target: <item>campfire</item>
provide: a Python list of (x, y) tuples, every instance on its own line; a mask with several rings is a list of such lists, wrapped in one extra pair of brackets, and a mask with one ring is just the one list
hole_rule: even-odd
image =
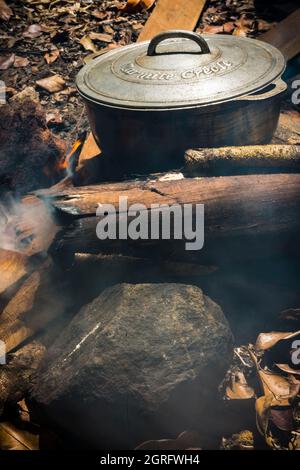
[[(0, 119), (0, 450), (95, 450), (188, 451), (215, 450), (300, 449), (300, 357), (299, 234), (300, 186), (299, 43), (299, 11), (293, 3), (276, 1), (271, 9), (266, 2), (173, 1), (37, 2), (22, 8), (18, 2), (0, 2), (0, 17), (3, 21), (0, 67), (6, 92)], [(254, 53), (262, 70), (246, 71), (247, 61)], [(223, 82), (224, 89), (213, 90), (214, 80)], [(225, 85), (226, 75), (237, 74)], [(233, 49), (237, 55), (226, 57)]]

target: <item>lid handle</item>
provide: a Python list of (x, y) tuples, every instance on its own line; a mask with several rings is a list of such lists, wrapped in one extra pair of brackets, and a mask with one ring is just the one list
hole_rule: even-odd
[(167, 39), (172, 38), (184, 38), (189, 39), (197, 43), (200, 47), (199, 54), (209, 54), (210, 50), (208, 45), (204, 38), (198, 34), (194, 32), (185, 30), (170, 30), (165, 32), (160, 33), (153, 38), (150, 42), (148, 47), (147, 54), (149, 56), (153, 56), (157, 54), (156, 49), (159, 43)]

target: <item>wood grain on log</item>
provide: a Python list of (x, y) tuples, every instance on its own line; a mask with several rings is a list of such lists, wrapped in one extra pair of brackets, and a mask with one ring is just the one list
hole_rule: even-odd
[(6, 352), (10, 352), (52, 322), (63, 314), (71, 301), (65, 294), (63, 287), (63, 275), (53, 264), (49, 258), (27, 279), (19, 289), (16, 294), (9, 302), (0, 316), (0, 340), (5, 342)]
[(22, 278), (27, 272), (27, 256), (23, 254), (13, 251), (8, 250), (0, 249), (0, 268), (1, 272), (0, 283), (0, 295)]
[(153, 38), (157, 34), (164, 31), (172, 29), (181, 29), (192, 30), (194, 29), (203, 10), (206, 2), (206, 0), (185, 0), (184, 2), (180, 0), (158, 0), (158, 3), (150, 16), (138, 38), (138, 42), (149, 40)]
[[(152, 203), (167, 204), (205, 204), (205, 246), (200, 255), (220, 249), (224, 251), (224, 246), (230, 246), (227, 251), (234, 257), (236, 242), (243, 252), (252, 256), (256, 251), (257, 237), (264, 237), (264, 251), (268, 251), (274, 241), (276, 251), (292, 244), (300, 229), (299, 211), (300, 207), (300, 174), (268, 174), (220, 177), (189, 178), (170, 181), (151, 180), (147, 181), (134, 181), (67, 189), (55, 198), (51, 203), (62, 213), (75, 215), (71, 224), (58, 234), (52, 248), (54, 252), (65, 253), (120, 253), (131, 256), (177, 259), (188, 261), (195, 260), (193, 255), (185, 250), (185, 240), (177, 240), (168, 240), (109, 240), (99, 240), (96, 235), (96, 227), (100, 219), (94, 215), (98, 204), (113, 203), (118, 210), (119, 196), (128, 196), (128, 205), (135, 203), (142, 203), (149, 209)], [(236, 241), (241, 237), (245, 237), (253, 243), (252, 253), (249, 245)], [(208, 256), (209, 262), (214, 264), (216, 260)]]
[(259, 218), (264, 216), (264, 210), (272, 209), (274, 214), (278, 214), (284, 205), (287, 214), (296, 215), (293, 211), (298, 208), (300, 201), (300, 174), (277, 174), (273, 175), (247, 175), (222, 177), (184, 178), (164, 181), (163, 178), (157, 179), (127, 181), (118, 183), (107, 183), (85, 187), (67, 188), (57, 195), (51, 202), (54, 207), (67, 214), (84, 217), (95, 214), (98, 204), (111, 204), (118, 208), (119, 196), (126, 196), (128, 200), (128, 206), (135, 203), (142, 203), (149, 209), (152, 203), (169, 204), (201, 203), (206, 205), (206, 218), (218, 226), (223, 225), (226, 220), (234, 221), (234, 217), (240, 212), (244, 213), (243, 219), (256, 219), (259, 223)]
[(35, 298), (41, 283), (41, 279), (45, 277), (45, 273), (51, 268), (51, 262), (48, 257), (46, 260), (39, 265), (37, 269), (30, 274), (21, 285), (17, 291), (13, 296), (4, 309), (0, 315), (1, 324), (6, 321), (13, 321), (19, 319), (21, 319), (23, 315), (30, 311), (34, 307)]
[(300, 145), (300, 115), (298, 111), (294, 110), (287, 110), (289, 111), (284, 111), (280, 113), (279, 122), (278, 126), (272, 140), (272, 143), (277, 144)]
[(267, 42), (278, 48), (283, 54), (287, 60), (289, 60), (297, 55), (300, 51), (300, 31), (299, 27), (300, 21), (300, 8), (295, 11), (286, 18), (268, 31), (259, 36), (260, 40)]
[(0, 316), (1, 323), (6, 320), (10, 321), (18, 318), (28, 311), (33, 307), (35, 296), (36, 291), (40, 283), (40, 271), (35, 271), (26, 279), (17, 292), (12, 298), (4, 309)]

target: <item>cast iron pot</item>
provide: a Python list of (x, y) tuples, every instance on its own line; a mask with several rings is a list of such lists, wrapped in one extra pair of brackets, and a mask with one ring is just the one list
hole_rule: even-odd
[(84, 100), (93, 134), (105, 157), (123, 174), (165, 170), (181, 166), (185, 150), (189, 148), (237, 145), (264, 144), (270, 141), (277, 125), (280, 109), (280, 98), (287, 85), (280, 79), (285, 67), (284, 57), (275, 47), (261, 41), (225, 35), (199, 35), (193, 32), (176, 30), (159, 34), (150, 41), (114, 49), (88, 63), (78, 74), (76, 84), (79, 92)]

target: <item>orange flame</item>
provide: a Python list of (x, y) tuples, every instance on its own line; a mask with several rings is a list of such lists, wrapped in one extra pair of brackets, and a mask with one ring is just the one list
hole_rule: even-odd
[(76, 151), (81, 145), (81, 142), (79, 138), (74, 142), (74, 143), (70, 151), (58, 162), (57, 167), (57, 168), (62, 170), (64, 169), (67, 170), (70, 164), (70, 161), (72, 157)]

